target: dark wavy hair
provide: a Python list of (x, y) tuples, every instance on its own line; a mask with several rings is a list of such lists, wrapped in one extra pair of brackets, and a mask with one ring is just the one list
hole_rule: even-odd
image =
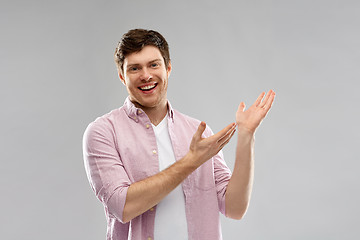
[(119, 71), (123, 74), (123, 66), (124, 60), (126, 56), (132, 53), (141, 51), (144, 47), (149, 45), (157, 47), (161, 53), (165, 63), (165, 65), (167, 68), (170, 61), (170, 57), (168, 44), (164, 37), (158, 32), (153, 30), (139, 29), (132, 29), (123, 35), (121, 40), (118, 44), (115, 51), (114, 58)]

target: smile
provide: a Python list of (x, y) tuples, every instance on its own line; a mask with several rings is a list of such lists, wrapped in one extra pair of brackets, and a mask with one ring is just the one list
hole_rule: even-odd
[(145, 85), (147, 86), (138, 87), (139, 90), (144, 91), (149, 91), (153, 89), (157, 86), (157, 83), (153, 83), (155, 84)]

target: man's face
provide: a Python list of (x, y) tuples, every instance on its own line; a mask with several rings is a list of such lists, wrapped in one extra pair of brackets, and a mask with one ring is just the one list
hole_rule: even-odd
[(167, 102), (167, 90), (168, 80), (171, 70), (171, 63), (166, 68), (164, 60), (158, 48), (153, 46), (145, 46), (141, 51), (130, 54), (125, 57), (123, 67), (123, 74), (119, 74), (121, 80), (126, 87), (132, 102), (139, 107), (151, 108), (161, 106)]

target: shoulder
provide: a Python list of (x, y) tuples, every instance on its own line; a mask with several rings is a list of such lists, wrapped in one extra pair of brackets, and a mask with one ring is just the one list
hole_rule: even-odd
[(174, 118), (178, 121), (185, 122), (191, 124), (199, 125), (201, 121), (195, 118), (189, 116), (174, 109), (173, 112), (174, 110)]
[[(186, 126), (183, 126), (193, 130), (195, 132), (199, 126), (199, 125), (201, 122), (201, 121), (195, 118), (191, 117), (176, 110), (172, 110), (174, 111), (174, 117), (176, 120), (176, 121), (181, 122), (179, 123)], [(213, 133), (210, 127), (207, 124), (206, 130), (205, 128), (204, 136), (207, 137), (213, 135)]]
[(84, 133), (84, 138), (92, 137), (98, 135), (105, 136), (112, 135), (115, 129), (116, 123), (118, 121), (125, 117), (126, 115), (122, 107), (119, 108), (115, 109), (99, 117), (98, 117), (93, 121), (89, 123)]

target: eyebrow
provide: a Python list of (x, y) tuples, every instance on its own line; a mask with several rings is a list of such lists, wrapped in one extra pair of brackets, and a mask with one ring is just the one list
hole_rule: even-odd
[(161, 59), (155, 59), (149, 62), (150, 63), (151, 63), (160, 61), (161, 63)]

